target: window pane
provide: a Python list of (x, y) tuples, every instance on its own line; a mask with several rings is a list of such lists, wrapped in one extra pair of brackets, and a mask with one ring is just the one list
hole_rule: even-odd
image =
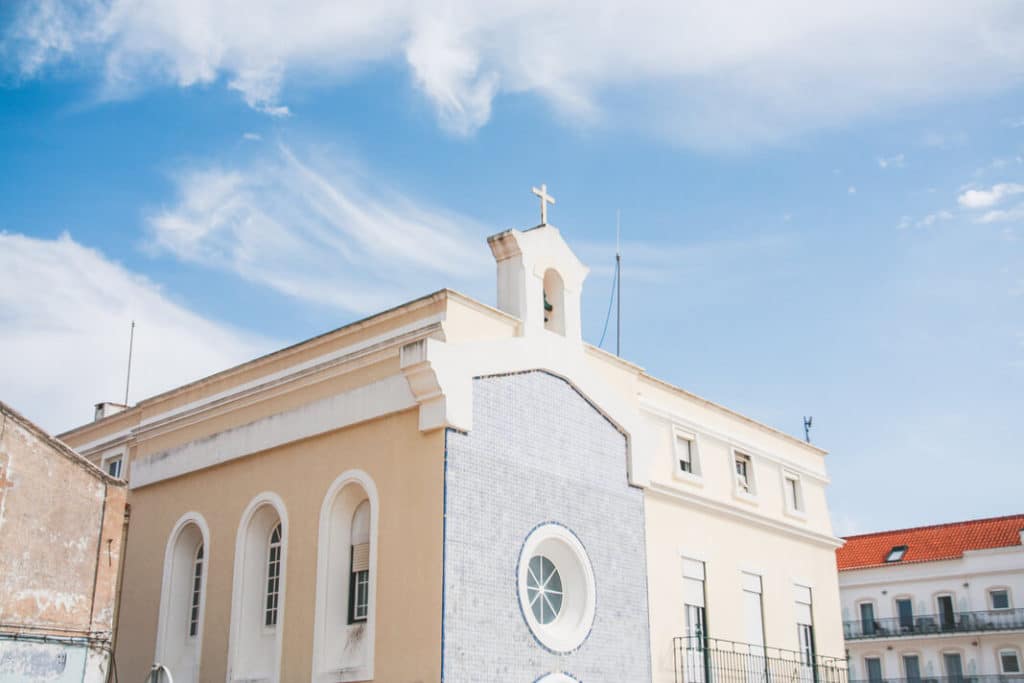
[(1009, 598), (1008, 591), (1004, 590), (991, 591), (992, 609), (1009, 609)]
[(1018, 657), (1015, 651), (1005, 651), (1000, 653), (1002, 668), (1003, 673), (1020, 673), (1020, 666)]
[(906, 655), (903, 657), (904, 667), (906, 677), (910, 682), (919, 681), (921, 676), (920, 671), (920, 664), (918, 656), (914, 655)]
[(877, 658), (865, 658), (865, 664), (867, 669), (868, 679), (871, 683), (880, 683), (882, 679), (881, 660)]

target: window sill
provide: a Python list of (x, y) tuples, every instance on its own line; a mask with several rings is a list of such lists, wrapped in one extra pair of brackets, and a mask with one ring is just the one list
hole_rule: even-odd
[(676, 481), (685, 483), (691, 486), (702, 488), (704, 487), (704, 479), (698, 474), (675, 469), (673, 473), (673, 479)]
[(802, 521), (806, 522), (808, 517), (806, 511), (802, 510), (797, 510), (792, 508), (786, 507), (783, 513), (788, 517)]
[(733, 490), (733, 498), (749, 505), (755, 506), (759, 505), (759, 501), (755, 493), (751, 493), (735, 487)]

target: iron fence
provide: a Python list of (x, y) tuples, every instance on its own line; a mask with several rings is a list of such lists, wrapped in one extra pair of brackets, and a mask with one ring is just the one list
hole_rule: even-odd
[(811, 652), (800, 652), (718, 639), (695, 636), (691, 637), (678, 637), (673, 640), (675, 683), (848, 683), (847, 659), (817, 655)]
[(847, 640), (971, 632), (1015, 630), (1024, 629), (1024, 608), (965, 612), (952, 612), (944, 614), (910, 615), (876, 619), (868, 621), (856, 620), (844, 621), (844, 635)]

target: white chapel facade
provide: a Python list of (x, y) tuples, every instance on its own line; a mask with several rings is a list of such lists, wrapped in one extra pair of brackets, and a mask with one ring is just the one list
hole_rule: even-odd
[(129, 484), (130, 517), (116, 655), (124, 680), (140, 680), (158, 662), (179, 681), (384, 681), (588, 681), (708, 681), (714, 678), (719, 653), (741, 653), (752, 674), (777, 666), (809, 682), (819, 680), (819, 664), (842, 676), (843, 641), (832, 529), (825, 495), (828, 479), (822, 450), (650, 376), (641, 368), (582, 341), (579, 304), (587, 270), (546, 217), (547, 189), (541, 186), (542, 224), (528, 230), (507, 230), (488, 239), (497, 264), (497, 308), (446, 289), (146, 400), (60, 436), (98, 464), (116, 463)]

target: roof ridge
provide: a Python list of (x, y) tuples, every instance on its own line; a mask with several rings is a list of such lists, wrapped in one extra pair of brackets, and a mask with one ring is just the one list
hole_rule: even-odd
[(930, 529), (934, 529), (990, 522), (1002, 521), (1017, 518), (1024, 520), (1024, 513), (1017, 513), (1008, 515), (955, 521), (936, 524), (886, 530), (843, 536), (842, 538), (846, 540), (904, 532), (920, 531)]

